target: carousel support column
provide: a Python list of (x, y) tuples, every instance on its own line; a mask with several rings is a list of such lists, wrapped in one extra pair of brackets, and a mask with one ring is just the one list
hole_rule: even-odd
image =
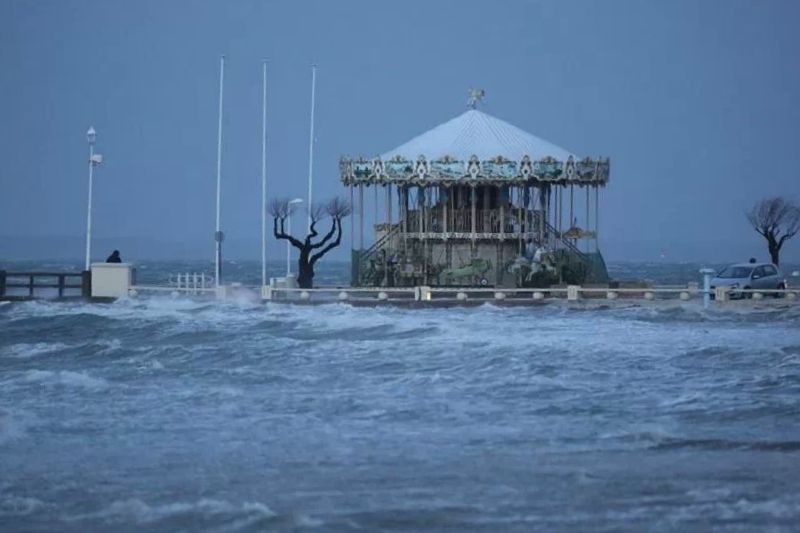
[(518, 206), (518, 245), (519, 249), (517, 253), (522, 254), (524, 249), (523, 246), (523, 235), (524, 223), (523, 225), (524, 217), (523, 204), (524, 200), (522, 191), (522, 187), (517, 187), (518, 192), (517, 196)]
[(595, 221), (594, 230), (595, 238), (594, 236), (595, 246), (595, 252), (599, 252), (599, 186), (595, 185)]
[[(548, 184), (547, 199), (547, 210), (548, 224), (549, 224), (551, 213), (553, 217), (552, 221), (553, 221), (552, 227), (555, 228), (555, 207), (553, 204), (553, 196), (554, 192), (551, 186)], [(549, 235), (551, 231), (549, 227), (546, 229), (546, 233), (545, 237), (549, 243), (553, 243), (554, 236)]]
[(424, 218), (426, 213), (425, 204), (427, 196), (427, 190), (422, 185), (418, 189), (418, 193), (417, 200), (419, 228), (418, 245), (418, 252), (420, 252), (422, 256), (422, 284), (427, 286), (427, 243), (424, 238), (425, 224)]
[(445, 197), (443, 202), (441, 202), (443, 211), (442, 216), (442, 225), (443, 237), (447, 238), (446, 237), (448, 230), (448, 215), (449, 217), (448, 208), (448, 204), (450, 200), (450, 190), (448, 187), (445, 191)]
[(554, 241), (557, 245), (560, 239), (561, 227), (561, 208), (560, 210), (561, 199), (560, 188), (557, 184), (555, 187), (555, 196), (554, 215), (555, 218), (553, 226), (557, 235), (554, 236)]
[(471, 188), (470, 192), (471, 196), (471, 258), (475, 258), (476, 254), (476, 210), (476, 190), (474, 184), (471, 184)]
[(480, 233), (486, 233), (491, 232), (490, 222), (490, 186), (484, 186), (483, 189), (484, 193), (483, 195), (481, 224)]
[(406, 185), (403, 189), (403, 194), (401, 199), (403, 212), (404, 212), (404, 231), (406, 235), (406, 240), (408, 234), (410, 230), (409, 223), (410, 211), (409, 213), (410, 193), (409, 189)]
[(471, 197), (471, 237), (474, 243), (476, 236), (476, 190), (474, 184), (473, 184), (470, 191)]
[(522, 204), (523, 210), (523, 215), (524, 229), (522, 238), (523, 242), (523, 251), (524, 249), (524, 244), (527, 239), (527, 236), (530, 232), (530, 212), (529, 208), (531, 200), (531, 190), (527, 184), (523, 184), (521, 187), (523, 200)]
[(499, 220), (500, 226), (499, 230), (501, 243), (504, 239), (505, 231), (505, 215), (506, 193), (509, 192), (508, 187), (502, 186), (500, 189), (500, 200), (498, 203), (500, 204), (499, 213)]
[(549, 218), (549, 193), (547, 193), (543, 187), (539, 187), (539, 194), (540, 212), (539, 223), (539, 242), (540, 246), (544, 243), (545, 231), (545, 226)]
[(526, 184), (526, 189), (528, 192), (528, 203), (526, 206), (526, 232), (528, 236), (532, 239), (534, 234), (533, 230), (534, 226), (534, 211), (536, 199), (536, 192), (534, 188), (531, 184)]
[(418, 187), (417, 197), (418, 219), (418, 230), (420, 234), (420, 238), (422, 238), (422, 233), (424, 233), (424, 217), (425, 213), (424, 204), (426, 196), (424, 187)]
[(364, 247), (364, 184), (359, 184), (359, 230), (360, 234), (359, 239), (359, 248), (363, 253)]
[[(590, 231), (589, 230), (590, 224), (589, 220), (590, 214), (590, 199), (589, 186), (585, 187), (586, 201), (586, 218), (585, 224), (586, 232)], [(590, 244), (587, 237), (585, 241), (585, 247), (587, 254), (590, 250)]]
[(392, 226), (392, 217), (391, 182), (386, 187), (386, 208), (388, 228), (387, 231), (390, 231)]
[(573, 227), (575, 219), (574, 212), (574, 185), (570, 185), (570, 207), (569, 216), (568, 229)]
[(463, 198), (464, 194), (462, 186), (454, 186), (453, 193), (453, 199), (451, 204), (453, 212), (452, 218), (453, 222), (452, 227), (454, 232), (464, 232), (463, 221), (463, 213), (464, 205)]
[(564, 232), (564, 224), (563, 220), (564, 208), (564, 200), (565, 186), (559, 186), (557, 190), (558, 196), (558, 231), (559, 243), (563, 242), (562, 241), (562, 236)]
[[(350, 235), (351, 251), (355, 249), (355, 240), (354, 236), (355, 230), (355, 217), (351, 217), (350, 222)], [(354, 205), (354, 187), (352, 183), (349, 185), (350, 201), (351, 210)]]

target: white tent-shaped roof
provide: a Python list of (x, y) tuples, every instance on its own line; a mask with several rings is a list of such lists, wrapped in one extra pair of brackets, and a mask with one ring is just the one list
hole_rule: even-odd
[(474, 155), (481, 160), (488, 160), (499, 156), (512, 160), (520, 160), (527, 155), (532, 160), (540, 160), (548, 156), (564, 162), (571, 156), (576, 159), (570, 152), (506, 122), (475, 109), (470, 109), (464, 113), (414, 138), (402, 145), (381, 155), (382, 160), (387, 161), (399, 156), (412, 162), (423, 156), (429, 161), (436, 160), (448, 155), (456, 160), (467, 161)]

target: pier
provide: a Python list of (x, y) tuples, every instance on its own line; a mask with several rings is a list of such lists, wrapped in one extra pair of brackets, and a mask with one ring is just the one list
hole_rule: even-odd
[[(703, 302), (705, 306), (772, 304), (792, 305), (797, 303), (800, 290), (797, 281), (786, 289), (762, 290), (743, 289), (735, 291), (739, 299), (734, 299), (726, 287), (711, 288), (705, 283), (692, 282), (685, 285), (651, 285), (643, 283), (612, 282), (607, 284), (565, 285), (535, 288), (452, 286), (360, 287), (356, 286), (333, 286), (310, 288), (297, 288), (292, 278), (272, 278), (269, 285), (248, 285), (235, 282), (214, 287), (211, 279), (200, 273), (179, 273), (172, 277), (169, 284), (139, 284), (136, 280), (135, 267), (131, 264), (93, 263), (90, 271), (81, 272), (17, 271), (0, 271), (0, 300), (19, 301), (38, 299), (82, 299), (98, 302), (110, 302), (118, 299), (159, 296), (231, 301), (241, 300), (303, 305), (342, 303), (357, 306), (393, 305), (411, 307), (475, 306), (490, 303), (500, 306), (529, 306), (560, 302), (611, 305), (637, 303), (643, 305), (667, 302), (686, 303), (693, 301)], [(702, 275), (710, 278), (711, 274), (704, 268)]]
[(29, 300), (39, 298), (91, 298), (91, 271), (79, 272), (27, 271), (0, 271), (0, 300), (12, 301), (17, 300)]

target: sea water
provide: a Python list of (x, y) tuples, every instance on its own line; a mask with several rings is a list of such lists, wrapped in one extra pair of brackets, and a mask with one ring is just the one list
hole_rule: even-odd
[[(356, 308), (343, 304), (312, 306), (215, 302), (154, 296), (103, 304), (40, 302), (0, 304), (0, 530), (5, 531), (489, 531), (756, 531), (792, 531), (800, 524), (800, 305), (705, 311), (698, 302), (618, 305), (600, 310), (557, 304), (527, 308), (478, 307), (442, 309)], [(193, 266), (155, 263), (138, 272), (159, 281)], [(228, 265), (227, 272), (258, 279), (259, 265)], [(346, 265), (322, 272), (328, 282), (345, 281)], [(653, 266), (616, 266), (616, 271), (661, 272)], [(665, 281), (685, 281), (677, 265)]]

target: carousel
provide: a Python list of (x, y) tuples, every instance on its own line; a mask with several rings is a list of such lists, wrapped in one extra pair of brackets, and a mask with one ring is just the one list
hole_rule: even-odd
[[(541, 287), (564, 283), (603, 283), (609, 280), (598, 242), (600, 190), (609, 182), (609, 158), (580, 157), (477, 109), (484, 91), (471, 91), (468, 109), (464, 113), (373, 159), (343, 157), (340, 162), (341, 182), (348, 188), (355, 215), (351, 226), (352, 258), (351, 282), (353, 286), (438, 286)], [(373, 212), (371, 228), (365, 228), (365, 213)]]

